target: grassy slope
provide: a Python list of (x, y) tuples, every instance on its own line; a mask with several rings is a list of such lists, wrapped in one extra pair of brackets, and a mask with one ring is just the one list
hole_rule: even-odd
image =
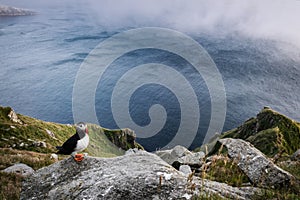
[[(220, 155), (226, 158), (213, 160), (210, 166), (202, 172), (201, 177), (226, 183), (233, 186), (240, 186), (249, 182), (243, 172), (238, 169), (236, 163), (228, 158), (226, 149), (216, 141), (220, 138), (236, 138), (243, 139), (251, 143), (269, 157), (279, 155), (279, 157), (277, 165), (292, 174), (298, 179), (300, 180), (300, 161), (295, 162), (284, 161), (289, 158), (289, 155), (293, 154), (296, 150), (300, 148), (300, 124), (279, 113), (268, 108), (264, 108), (256, 117), (248, 120), (238, 127), (222, 134), (217, 137), (212, 139), (210, 143), (204, 145), (200, 148), (196, 148), (196, 152), (200, 150), (205, 151), (207, 147), (210, 151), (209, 155)], [(263, 195), (257, 195), (257, 199), (262, 199), (264, 195), (268, 199), (300, 199), (300, 191), (296, 191), (293, 189), (289, 188), (287, 189), (277, 189), (263, 190)]]
[[(71, 125), (67, 125), (43, 121), (19, 114), (17, 114), (18, 118), (23, 122), (22, 124), (11, 121), (8, 115), (12, 109), (8, 107), (0, 107), (0, 171), (16, 163), (24, 163), (36, 170), (40, 168), (54, 163), (54, 160), (50, 160), (51, 153), (57, 152), (55, 146), (62, 145), (63, 142), (75, 133), (75, 127)], [(121, 130), (114, 130), (104, 129), (98, 125), (88, 124), (89, 130), (90, 142), (89, 147), (85, 150), (90, 156), (105, 157), (111, 157), (123, 155), (125, 151), (118, 147), (110, 141), (104, 132), (111, 134), (118, 134)], [(20, 190), (20, 182), (23, 178), (19, 175), (0, 172), (0, 178), (1, 182), (0, 191), (0, 199), (18, 199)], [(34, 141), (42, 141), (46, 143), (46, 147), (33, 146)], [(55, 137), (51, 137), (46, 130), (51, 131)], [(63, 159), (69, 156), (59, 155), (59, 159)]]
[(269, 108), (264, 108), (256, 117), (248, 120), (243, 124), (237, 128), (224, 133), (219, 137), (224, 138), (236, 138), (243, 139), (250, 142), (257, 148), (261, 151), (268, 156), (272, 157), (279, 153), (285, 155), (289, 155), (293, 154), (296, 150), (300, 148), (300, 124), (289, 118)]
[(240, 138), (250, 142), (256, 147), (264, 153), (269, 156), (273, 156), (279, 153), (284, 153), (290, 155), (300, 148), (300, 128), (299, 123), (296, 122), (283, 115), (268, 108), (264, 108), (256, 117), (249, 120), (241, 126), (236, 129), (224, 133), (223, 138), (228, 137), (236, 138)]
[[(11, 110), (11, 108), (7, 107), (6, 108), (0, 107), (0, 148), (11, 148), (26, 151), (32, 151), (42, 153), (54, 153), (57, 151), (55, 146), (62, 145), (62, 143), (75, 133), (75, 129), (74, 126), (42, 121), (26, 116), (17, 113), (19, 119), (24, 123), (21, 124), (13, 122), (9, 119), (8, 114)], [(89, 147), (84, 151), (90, 153), (88, 154), (92, 156), (105, 157), (109, 157), (116, 156), (124, 154), (124, 150), (120, 150), (120, 148), (113, 144), (108, 138), (104, 132), (108, 132), (112, 135), (121, 133), (121, 130), (113, 130), (105, 129), (97, 125), (92, 124), (88, 124), (89, 129), (90, 143)], [(42, 141), (46, 143), (46, 147), (38, 147), (33, 145), (34, 141)], [(55, 135), (52, 138), (47, 132), (47, 130), (51, 131)]]

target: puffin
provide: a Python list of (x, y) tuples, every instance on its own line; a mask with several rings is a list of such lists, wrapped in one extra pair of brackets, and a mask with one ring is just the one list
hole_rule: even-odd
[(78, 122), (80, 123), (75, 124), (76, 129), (76, 133), (64, 142), (62, 146), (58, 146), (56, 147), (58, 150), (57, 154), (70, 155), (73, 157), (76, 162), (81, 162), (84, 158), (84, 156), (85, 155), (76, 153), (82, 151), (88, 147), (89, 141), (88, 129), (86, 124), (82, 122)]

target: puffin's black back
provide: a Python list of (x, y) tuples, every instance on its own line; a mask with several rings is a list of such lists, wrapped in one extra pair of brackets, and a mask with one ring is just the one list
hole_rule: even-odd
[(59, 154), (63, 154), (68, 155), (72, 153), (76, 147), (78, 139), (79, 141), (80, 139), (80, 138), (77, 132), (73, 135), (73, 136), (68, 139), (62, 146), (57, 146), (56, 148), (60, 151), (56, 152)]

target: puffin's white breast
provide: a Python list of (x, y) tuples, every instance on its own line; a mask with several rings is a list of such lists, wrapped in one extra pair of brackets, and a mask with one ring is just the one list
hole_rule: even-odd
[(86, 137), (81, 138), (83, 139), (78, 140), (75, 150), (77, 152), (84, 150), (86, 147), (87, 149), (87, 147), (89, 143), (89, 137), (87, 133), (85, 136)]

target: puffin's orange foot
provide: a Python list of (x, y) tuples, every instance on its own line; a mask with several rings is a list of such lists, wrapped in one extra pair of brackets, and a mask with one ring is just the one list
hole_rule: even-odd
[(76, 162), (80, 162), (84, 159), (84, 155), (82, 154), (75, 154), (74, 159)]

